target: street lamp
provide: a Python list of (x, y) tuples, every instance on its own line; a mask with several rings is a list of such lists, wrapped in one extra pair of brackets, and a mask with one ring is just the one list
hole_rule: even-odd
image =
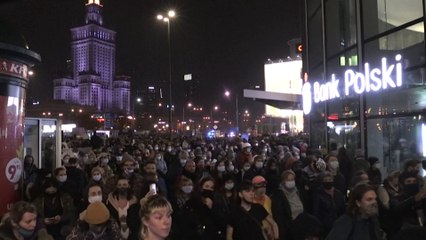
[(170, 20), (176, 16), (176, 14), (174, 10), (170, 10), (167, 12), (167, 16), (163, 16), (162, 14), (157, 15), (157, 19), (166, 23), (167, 23), (167, 35), (168, 45), (169, 65), (169, 113), (168, 126), (169, 130), (170, 138), (172, 137), (172, 109), (172, 70), (171, 49), (171, 46), (170, 41), (171, 43), (170, 30)]
[(218, 111), (219, 110), (219, 106), (215, 105), (212, 109), (210, 113), (210, 122), (213, 123), (214, 123), (213, 118), (213, 111)]
[[(239, 116), (238, 118), (239, 113), (237, 112), (239, 112), (238, 107), (238, 95), (239, 94), (235, 93), (235, 107), (236, 111), (235, 115), (236, 127), (236, 132), (238, 135), (239, 131)], [(226, 90), (224, 94), (226, 97), (230, 97), (231, 95), (230, 91)]]

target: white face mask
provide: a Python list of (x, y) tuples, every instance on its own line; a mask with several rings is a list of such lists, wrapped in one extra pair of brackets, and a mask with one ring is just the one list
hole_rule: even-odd
[(263, 162), (256, 162), (255, 165), (255, 167), (259, 169), (263, 167)]
[(186, 159), (180, 159), (180, 162), (182, 166), (186, 166), (185, 165), (187, 161)]
[(246, 171), (248, 171), (250, 168), (250, 166), (245, 166), (242, 168)]
[(225, 187), (224, 185), (225, 189), (230, 190), (232, 190), (234, 187), (234, 183), (225, 183)]
[(64, 158), (63, 161), (64, 164), (68, 164), (69, 162), (69, 158)]
[(58, 176), (57, 178), (58, 182), (61, 182), (62, 183), (66, 181), (67, 179), (67, 175), (62, 175), (64, 176)]
[(98, 202), (102, 202), (102, 195), (98, 195), (94, 196), (89, 196), (88, 198), (88, 202), (91, 203)]
[(293, 189), (295, 186), (295, 181), (286, 181), (285, 183), (285, 187), (288, 189)]
[(120, 162), (120, 160), (121, 162), (123, 157), (121, 156), (116, 156), (116, 161)]
[(233, 165), (229, 165), (228, 167), (228, 171), (232, 172), (233, 170), (234, 172), (234, 168), (235, 169)]
[(100, 181), (102, 177), (101, 176), (100, 174), (96, 174), (98, 175), (93, 175), (92, 179), (95, 181)]
[(193, 190), (193, 186), (182, 186), (181, 189), (184, 193), (188, 194), (192, 192)]
[(337, 161), (333, 161), (329, 162), (329, 167), (333, 170), (337, 170), (339, 166), (339, 162)]
[(217, 168), (218, 172), (224, 172), (225, 170), (225, 166), (218, 166)]

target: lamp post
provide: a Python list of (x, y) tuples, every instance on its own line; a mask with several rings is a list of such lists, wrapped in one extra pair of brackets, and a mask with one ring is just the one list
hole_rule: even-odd
[(192, 103), (190, 102), (186, 104), (185, 103), (182, 109), (182, 132), (184, 132), (185, 131), (184, 126), (185, 123), (186, 125), (185, 118), (185, 109), (186, 107), (190, 108), (192, 107)]
[(172, 136), (172, 129), (173, 131), (172, 124), (172, 105), (173, 107), (172, 100), (172, 69), (171, 50), (171, 46), (170, 27), (170, 23), (171, 19), (175, 17), (176, 15), (175, 11), (171, 10), (167, 11), (167, 16), (163, 16), (162, 14), (157, 15), (157, 19), (167, 23), (167, 34), (168, 46), (169, 66), (169, 116), (168, 120), (170, 139)]
[(214, 123), (213, 116), (213, 111), (218, 111), (219, 110), (219, 106), (215, 105), (211, 110), (210, 115), (210, 123), (213, 124)]
[[(235, 115), (236, 127), (236, 132), (238, 135), (239, 131), (239, 116), (237, 115), (239, 115), (238, 111), (239, 113), (238, 104), (238, 95), (239, 94), (235, 93), (235, 107), (236, 111)], [(224, 93), (226, 97), (230, 97), (231, 94), (230, 91), (225, 91), (225, 93)]]

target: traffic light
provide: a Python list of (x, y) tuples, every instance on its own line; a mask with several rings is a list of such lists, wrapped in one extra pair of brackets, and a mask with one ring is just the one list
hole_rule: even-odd
[(296, 53), (301, 54), (303, 51), (303, 45), (301, 43), (297, 43), (299, 44), (296, 44)]

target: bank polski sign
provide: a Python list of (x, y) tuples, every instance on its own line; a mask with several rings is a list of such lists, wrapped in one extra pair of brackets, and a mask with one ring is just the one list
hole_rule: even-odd
[[(311, 82), (307, 82), (302, 86), (303, 108), (304, 114), (309, 114), (312, 107), (312, 100), (316, 103), (322, 102), (338, 98), (342, 96), (348, 96), (354, 93), (359, 95), (368, 92), (378, 92), (378, 91), (402, 86), (402, 66), (401, 62), (402, 56), (399, 54), (395, 56), (395, 64), (389, 64), (387, 58), (381, 58), (381, 66), (376, 68), (372, 68), (369, 63), (364, 63), (364, 72), (357, 72), (351, 69), (349, 69), (344, 72), (343, 81), (337, 78), (335, 74), (332, 74), (330, 81), (322, 84), (318, 82), (314, 82), (312, 87)], [(340, 84), (344, 84), (344, 88), (340, 88)], [(344, 90), (343, 93), (339, 91)]]

